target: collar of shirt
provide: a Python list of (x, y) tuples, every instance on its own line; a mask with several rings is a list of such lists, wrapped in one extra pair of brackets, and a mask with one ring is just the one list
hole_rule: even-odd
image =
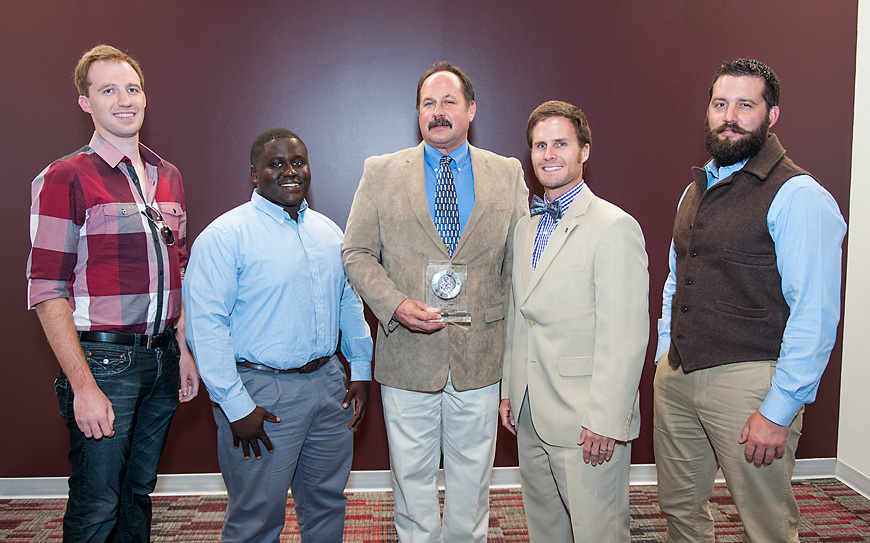
[(705, 170), (707, 174), (707, 188), (709, 188), (732, 175), (734, 173), (740, 170), (745, 166), (749, 159), (748, 158), (726, 167), (719, 167), (715, 164), (715, 160), (711, 159), (705, 166)]
[[(560, 202), (560, 208), (563, 214), (565, 213), (577, 195), (585, 185), (585, 180), (581, 180), (580, 183), (554, 200)], [(545, 203), (550, 203), (550, 202), (545, 193), (543, 199)]]
[[(463, 168), (470, 166), (470, 156), (469, 145), (466, 140), (463, 144), (452, 152), (448, 154), (454, 161), (454, 167), (458, 172), (462, 172)], [(424, 153), (426, 166), (436, 171), (440, 168), (440, 163), (441, 157), (445, 155), (424, 141)]]
[[(113, 168), (117, 167), (126, 156), (95, 131), (89, 143), (89, 147), (102, 159)], [(139, 147), (140, 155), (145, 162), (156, 167), (163, 166), (163, 161), (158, 155), (144, 145), (139, 142)]]
[(304, 213), (308, 206), (307, 201), (303, 199), (303, 201), (298, 212), (298, 221), (293, 221), (284, 208), (266, 199), (258, 194), (255, 188), (252, 194), (251, 201), (255, 208), (262, 212), (278, 223), (283, 223), (287, 221), (300, 223), (304, 221)]

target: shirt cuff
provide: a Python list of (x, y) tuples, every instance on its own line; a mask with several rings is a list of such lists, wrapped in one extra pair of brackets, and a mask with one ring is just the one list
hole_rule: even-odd
[(372, 379), (371, 361), (363, 359), (348, 360), (350, 368), (351, 377), (350, 381), (371, 381)]
[(248, 393), (245, 391), (234, 399), (218, 402), (221, 408), (231, 423), (241, 419), (253, 412), (257, 406)]
[(65, 281), (59, 281), (43, 279), (31, 279), (28, 284), (28, 309), (34, 309), (37, 304), (53, 299), (62, 298), (69, 299), (68, 283)]
[(669, 350), (671, 341), (669, 328), (670, 326), (670, 322), (663, 322), (665, 319), (659, 319), (657, 323), (658, 335), (658, 341), (654, 361), (656, 364), (663, 354)]
[(388, 325), (387, 330), (388, 332), (392, 332), (399, 327), (400, 323), (397, 319), (396, 319), (394, 315), (389, 322)]
[(804, 403), (797, 401), (785, 394), (775, 388), (771, 388), (764, 400), (759, 408), (759, 412), (770, 421), (782, 426), (789, 426)]

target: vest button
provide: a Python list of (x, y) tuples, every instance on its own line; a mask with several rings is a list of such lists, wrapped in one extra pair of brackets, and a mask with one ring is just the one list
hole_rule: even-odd
[(690, 279), (686, 279), (685, 284), (688, 285), (692, 285), (693, 281)]
[(690, 257), (696, 257), (698, 253), (696, 251), (692, 251), (690, 254)]
[(682, 308), (681, 306), (681, 312), (685, 313), (688, 312), (689, 308), (687, 306), (683, 306)]

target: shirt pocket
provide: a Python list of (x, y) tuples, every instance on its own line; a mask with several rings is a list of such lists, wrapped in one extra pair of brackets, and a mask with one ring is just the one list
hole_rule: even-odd
[(136, 203), (119, 203), (113, 202), (98, 205), (91, 209), (87, 223), (96, 227), (88, 234), (124, 234), (142, 232), (144, 228), (142, 224), (143, 217)]
[(183, 228), (186, 221), (186, 214), (180, 204), (176, 202), (155, 202), (155, 204), (159, 209), (164, 218), (164, 222), (177, 234), (183, 231)]

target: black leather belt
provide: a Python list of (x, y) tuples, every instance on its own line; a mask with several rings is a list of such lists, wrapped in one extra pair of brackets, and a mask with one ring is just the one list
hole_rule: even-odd
[(92, 342), (111, 343), (123, 345), (135, 345), (138, 338), (138, 344), (147, 349), (158, 348), (168, 346), (175, 335), (175, 328), (171, 326), (160, 333), (151, 335), (113, 332), (107, 331), (85, 331), (79, 332), (79, 339), (82, 341)]
[(285, 369), (277, 369), (264, 365), (248, 361), (243, 359), (236, 362), (238, 366), (261, 371), (277, 374), (306, 373), (311, 373), (319, 369), (329, 361), (332, 355), (318, 358), (311, 361), (299, 368)]

